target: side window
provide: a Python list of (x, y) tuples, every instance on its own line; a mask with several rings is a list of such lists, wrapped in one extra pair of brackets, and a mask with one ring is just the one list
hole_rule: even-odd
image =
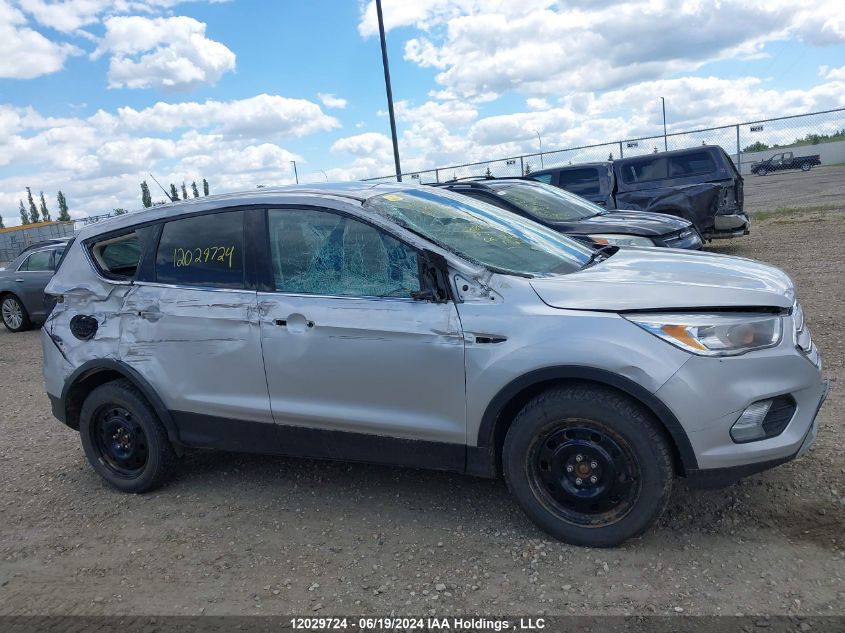
[(622, 178), (624, 182), (630, 184), (664, 179), (668, 177), (668, 169), (666, 157), (659, 157), (657, 158), (649, 158), (632, 162), (624, 166), (622, 173)]
[(130, 280), (134, 279), (144, 248), (152, 236), (153, 227), (145, 227), (130, 231), (122, 235), (112, 236), (90, 244), (88, 248), (92, 258), (101, 274), (109, 279), (122, 280)]
[(551, 184), (552, 176), (552, 174), (541, 174), (543, 175), (533, 176), (532, 177), (534, 180), (548, 184)]
[(692, 153), (679, 155), (671, 157), (669, 163), (669, 177), (682, 177), (700, 174), (710, 173), (716, 171), (716, 166), (709, 152), (694, 152)]
[(278, 292), (340, 296), (410, 297), (412, 293), (420, 290), (419, 270), (416, 251), (398, 240), (364, 223), (333, 213), (313, 210), (287, 209), (270, 209), (269, 214), (269, 234), (275, 287)]
[(52, 262), (52, 251), (48, 250), (33, 253), (23, 262), (19, 269), (20, 271), (39, 272), (53, 271)]
[(164, 224), (156, 256), (155, 270), (157, 282), (179, 285), (239, 289), (244, 288), (244, 211), (232, 211), (205, 215), (171, 221)]
[(598, 169), (594, 168), (578, 168), (576, 169), (567, 169), (559, 172), (559, 181), (558, 186), (578, 195), (588, 195), (600, 193), (600, 182)]

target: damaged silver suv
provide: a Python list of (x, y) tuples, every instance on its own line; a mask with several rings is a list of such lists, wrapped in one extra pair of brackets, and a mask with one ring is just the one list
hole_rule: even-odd
[(126, 492), (144, 492), (161, 483), (187, 447), (367, 461), (449, 470), (490, 477), (502, 474), (518, 503), (539, 527), (570, 543), (609, 547), (645, 531), (663, 511), (676, 475), (699, 487), (723, 485), (802, 455), (817, 436), (815, 418), (826, 393), (819, 354), (812, 343), (789, 277), (778, 269), (746, 259), (668, 249), (605, 246), (596, 250), (507, 211), (438, 188), (352, 184), (286, 188), (198, 199), (130, 214), (81, 230), (46, 290), (58, 301), (42, 332), (46, 387), (56, 417), (78, 432), (90, 464), (111, 485)]

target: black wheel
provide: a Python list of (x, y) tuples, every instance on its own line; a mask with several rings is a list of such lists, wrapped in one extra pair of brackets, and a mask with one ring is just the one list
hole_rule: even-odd
[(5, 327), (12, 332), (19, 332), (27, 330), (31, 328), (32, 324), (27, 312), (22, 302), (15, 295), (7, 294), (0, 302), (0, 316)]
[(168, 439), (166, 431), (153, 410), (139, 391), (126, 380), (119, 380), (99, 386), (88, 395), (83, 404), (80, 416), (80, 433), (85, 454), (95, 471), (114, 487), (125, 492), (141, 493), (151, 490), (163, 482), (176, 459), (172, 446)]
[(768, 171), (765, 167), (761, 167), (757, 169), (757, 175), (761, 176), (765, 176), (768, 172)]
[(807, 172), (805, 171), (810, 171), (811, 167), (812, 167), (811, 164), (807, 163), (803, 163), (801, 166), (801, 170)]
[(531, 400), (515, 418), (506, 436), (503, 453), (503, 471), (509, 488), (525, 512), (542, 529), (567, 543), (594, 547), (610, 547), (643, 533), (660, 516), (668, 502), (674, 475), (669, 445), (661, 429), (651, 415), (635, 402), (613, 391), (599, 387), (573, 386), (552, 389)]

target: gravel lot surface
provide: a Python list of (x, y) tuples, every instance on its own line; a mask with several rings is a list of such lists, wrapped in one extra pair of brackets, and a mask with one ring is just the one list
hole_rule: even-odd
[(745, 191), (745, 209), (752, 212), (766, 211), (781, 207), (791, 208), (824, 207), (835, 207), (841, 209), (845, 198), (845, 165), (815, 167), (806, 173), (799, 170), (778, 172), (763, 176), (749, 175), (744, 177)]
[[(819, 441), (808, 456), (720, 491), (691, 491), (679, 481), (667, 513), (647, 535), (611, 551), (566, 546), (541, 534), (519, 511), (500, 482), (449, 474), (371, 466), (207, 452), (189, 454), (169, 487), (143, 496), (124, 495), (106, 487), (87, 465), (76, 433), (54, 421), (41, 385), (39, 332), (0, 337), (0, 614), (391, 614), (507, 613), (720, 614), (841, 614), (845, 609), (845, 462), (841, 448), (845, 439), (845, 318), (845, 210), (778, 215), (755, 223), (752, 235), (711, 250), (762, 259), (783, 267), (793, 276), (834, 389), (821, 413)], [(765, 185), (783, 180), (827, 179), (827, 172), (766, 176)]]

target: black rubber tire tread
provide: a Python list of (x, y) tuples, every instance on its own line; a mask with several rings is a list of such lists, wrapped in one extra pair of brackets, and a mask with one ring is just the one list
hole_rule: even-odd
[[(644, 533), (663, 513), (668, 503), (675, 474), (670, 446), (666, 434), (652, 414), (637, 402), (614, 390), (597, 385), (569, 385), (549, 389), (528, 402), (513, 420), (506, 436), (502, 456), (504, 477), (508, 487), (525, 513), (541, 529), (559, 539), (572, 544), (593, 547), (612, 547)], [(560, 519), (538, 499), (529, 482), (527, 459), (533, 438), (551, 428), (566, 417), (580, 417), (602, 423), (627, 441), (639, 463), (642, 487), (638, 498), (628, 514), (614, 524), (598, 527), (585, 527)]]
[(7, 330), (14, 333), (18, 333), (32, 329), (33, 325), (25, 306), (20, 298), (13, 293), (9, 292), (0, 299), (0, 309), (2, 309), (2, 303), (6, 301), (7, 298), (11, 297), (17, 302), (21, 309), (22, 313), (22, 323), (20, 327), (16, 329), (11, 328), (2, 318), (2, 313), (0, 313), (0, 321), (2, 321)]
[[(164, 483), (176, 464), (177, 457), (166, 431), (152, 407), (138, 389), (129, 380), (122, 379), (106, 383), (96, 388), (86, 397), (80, 412), (80, 433), (84, 450), (89, 462), (97, 473), (111, 485), (121, 491), (131, 493), (141, 493), (151, 491)], [(142, 473), (134, 479), (117, 478), (100, 460), (98, 451), (91, 440), (90, 424), (97, 409), (106, 404), (115, 404), (126, 408), (142, 426), (148, 445), (148, 453), (147, 462)]]

